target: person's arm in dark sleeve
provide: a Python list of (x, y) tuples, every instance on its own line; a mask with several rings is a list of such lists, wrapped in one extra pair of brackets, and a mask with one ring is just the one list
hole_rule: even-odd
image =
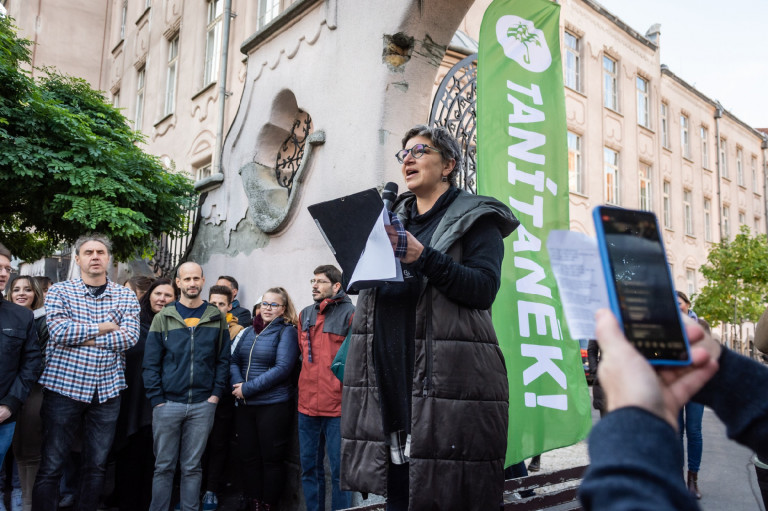
[(161, 321), (163, 319), (159, 313), (155, 316), (146, 339), (142, 373), (146, 394), (153, 408), (158, 405), (166, 402), (162, 386), (162, 362), (164, 351), (163, 345)]
[(245, 397), (252, 397), (259, 393), (270, 389), (274, 386), (288, 379), (291, 375), (299, 356), (297, 328), (288, 326), (281, 332), (276, 354), (275, 365), (253, 379), (246, 381), (242, 386), (242, 392)]
[(596, 340), (593, 339), (588, 341), (587, 353), (588, 355), (588, 364), (591, 375), (596, 375), (597, 373), (599, 349), (599, 346)]
[(29, 314), (29, 320), (25, 334), (25, 338), (20, 351), (20, 357), (17, 374), (8, 392), (5, 396), (0, 397), (0, 406), (7, 406), (12, 416), (16, 414), (26, 400), (33, 383), (37, 380), (42, 371), (42, 356), (40, 348), (38, 344), (37, 332), (33, 320), (32, 314)]
[(585, 510), (637, 511), (698, 510), (696, 502), (686, 488), (681, 476), (676, 477), (672, 474), (680, 474), (683, 463), (682, 449), (677, 432), (666, 422), (648, 411), (635, 407), (626, 407), (611, 412), (598, 422), (591, 433), (589, 443), (590, 467), (585, 475), (579, 491), (580, 500)]
[(693, 397), (693, 401), (703, 404), (711, 408), (725, 425), (728, 437), (754, 450), (762, 461), (768, 458), (768, 400), (763, 392), (768, 388), (768, 367), (733, 352), (723, 347), (718, 359), (719, 369), (712, 379)]
[(414, 264), (428, 279), (430, 283), (449, 298), (467, 307), (475, 309), (487, 309), (491, 307), (500, 286), (501, 266), (504, 254), (504, 248), (502, 236), (495, 222), (486, 221), (481, 217), (461, 238), (463, 262), (459, 264), (446, 254), (425, 246), (421, 256)]
[(220, 398), (226, 390), (228, 379), (228, 374), (230, 370), (230, 348), (231, 342), (228, 329), (226, 325), (226, 320), (224, 315), (221, 316), (224, 323), (224, 327), (221, 331), (221, 341), (219, 347), (219, 351), (217, 355), (215, 373), (215, 382), (212, 395)]

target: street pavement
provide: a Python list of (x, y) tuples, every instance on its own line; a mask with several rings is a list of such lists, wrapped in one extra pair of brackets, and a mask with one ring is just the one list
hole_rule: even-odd
[(765, 510), (762, 504), (753, 466), (750, 461), (752, 454), (750, 450), (727, 438), (724, 426), (711, 409), (705, 408), (703, 419), (703, 450), (702, 463), (699, 474), (699, 487), (702, 494), (700, 504), (703, 511), (748, 511)]

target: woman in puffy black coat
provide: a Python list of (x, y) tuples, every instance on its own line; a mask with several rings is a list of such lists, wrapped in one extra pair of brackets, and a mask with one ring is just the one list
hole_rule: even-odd
[(294, 370), (299, 358), (296, 311), (285, 289), (277, 287), (264, 292), (260, 314), (266, 325), (258, 335), (252, 327), (246, 328), (235, 341), (236, 347), (231, 357), (230, 370), (233, 394), (238, 400), (235, 421), (240, 453), (243, 463), (243, 479), (244, 491), (252, 509), (272, 511), (277, 510), (286, 479), (284, 464), (289, 452), (293, 420), (296, 413)]

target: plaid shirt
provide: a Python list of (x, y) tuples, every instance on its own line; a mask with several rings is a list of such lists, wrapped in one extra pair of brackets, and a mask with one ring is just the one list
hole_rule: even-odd
[[(97, 391), (100, 403), (117, 396), (126, 386), (124, 375), (125, 363), (124, 351), (136, 344), (139, 336), (139, 305), (135, 295), (132, 291), (109, 280), (106, 290), (99, 296), (93, 296), (80, 278), (55, 284), (48, 291), (45, 302), (50, 339), (46, 349), (46, 366), (39, 382), (46, 388), (75, 400), (90, 403)], [(119, 324), (121, 329), (98, 337), (98, 324), (110, 321)], [(96, 346), (80, 346), (87, 340), (95, 340)]]

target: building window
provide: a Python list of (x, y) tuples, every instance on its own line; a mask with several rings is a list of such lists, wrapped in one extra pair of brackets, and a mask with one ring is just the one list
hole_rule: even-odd
[(619, 203), (619, 153), (608, 148), (604, 148), (604, 195), (606, 203), (618, 205)]
[(281, 11), (287, 6), (283, 4), (290, 5), (291, 1), (281, 0), (259, 0), (258, 23), (258, 28), (262, 28), (276, 18)]
[(179, 44), (179, 37), (178, 33), (169, 44), (168, 60), (167, 75), (165, 97), (165, 103), (164, 114), (168, 115), (174, 112), (175, 106), (175, 93), (177, 77), (178, 50)]
[(687, 296), (692, 297), (696, 292), (696, 273), (695, 269), (687, 268), (686, 270), (687, 292)]
[(661, 136), (662, 146), (666, 148), (670, 148), (669, 141), (668, 118), (668, 107), (666, 103), (661, 103), (660, 113), (661, 123)]
[(639, 184), (640, 196), (639, 205), (641, 210), (652, 211), (652, 190), (651, 167), (652, 166), (641, 163), (639, 167)]
[(124, 0), (122, 4), (121, 13), (120, 39), (121, 41), (125, 39), (126, 26), (127, 18), (127, 0)]
[(721, 170), (720, 168), (721, 177), (729, 178), (727, 159), (727, 140), (720, 138), (720, 162)]
[(724, 205), (722, 209), (722, 222), (723, 236), (725, 240), (730, 239), (730, 230), (729, 219), (730, 213), (729, 206)]
[(564, 75), (565, 86), (578, 91), (581, 91), (580, 74), (580, 39), (566, 31), (564, 35), (565, 48), (566, 52), (565, 59), (565, 71)]
[(208, 12), (207, 17), (205, 60), (203, 86), (207, 86), (216, 80), (220, 50), (220, 23), (223, 10), (223, 2), (220, 0), (209, 0), (207, 8)]
[(582, 164), (581, 143), (581, 137), (569, 131), (567, 134), (568, 158), (569, 182), (569, 188), (571, 192), (582, 194), (584, 193)]
[(711, 199), (704, 199), (704, 213), (703, 217), (704, 227), (704, 233), (705, 241), (712, 242), (711, 229)]
[(137, 86), (136, 101), (134, 121), (135, 121), (135, 130), (141, 130), (142, 126), (145, 90), (145, 67), (143, 67), (138, 71), (137, 82)]
[(744, 186), (745, 181), (744, 181), (743, 158), (743, 152), (742, 148), (737, 148), (736, 155), (737, 182), (738, 185)]
[(113, 93), (112, 101), (112, 105), (115, 109), (120, 107), (120, 92), (118, 89), (117, 91)]
[(206, 178), (211, 176), (212, 168), (211, 163), (208, 163), (196, 169), (195, 174), (195, 180), (199, 181)]
[(147, 9), (151, 7), (151, 1), (153, 0), (145, 0), (145, 9)]
[(746, 217), (744, 212), (740, 210), (738, 216), (739, 226), (746, 225)]
[(760, 221), (759, 217), (754, 217), (754, 233), (757, 234), (760, 232), (759, 225)]
[(663, 183), (663, 221), (664, 227), (671, 229), (671, 202), (670, 189), (671, 187), (670, 182), (665, 180)]
[(701, 136), (701, 149), (702, 153), (701, 155), (703, 168), (709, 168), (709, 157), (708, 134), (708, 129), (703, 126), (700, 128)]
[(690, 159), (691, 155), (690, 151), (689, 128), (689, 118), (685, 115), (681, 115), (680, 118), (681, 142), (681, 149), (683, 157)]
[(613, 110), (618, 111), (618, 68), (617, 61), (605, 55), (603, 58), (604, 96), (604, 106)]
[(684, 190), (683, 197), (684, 214), (684, 218), (685, 234), (691, 236), (694, 234), (693, 229), (692, 206), (692, 194), (690, 190)]
[(637, 77), (636, 81), (637, 89), (637, 106), (638, 124), (647, 128), (650, 128), (649, 108), (650, 102), (649, 100), (650, 94), (649, 82), (643, 78)]
[(754, 193), (758, 193), (757, 181), (757, 158), (754, 156), (752, 156), (751, 161), (751, 169), (752, 185), (753, 191)]

